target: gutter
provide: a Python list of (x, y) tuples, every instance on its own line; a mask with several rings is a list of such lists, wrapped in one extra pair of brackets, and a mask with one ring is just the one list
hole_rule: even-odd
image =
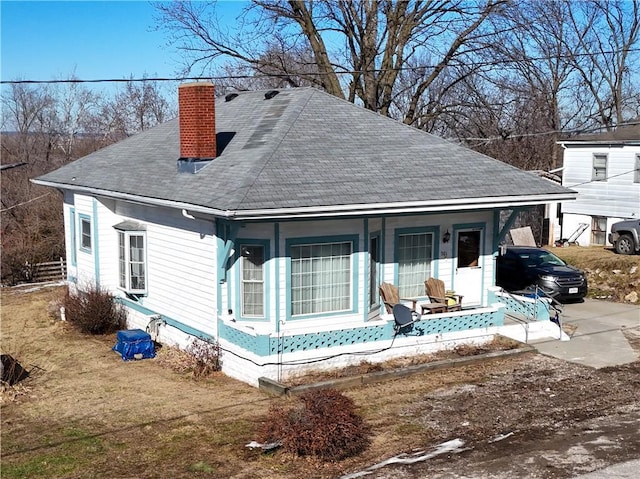
[(87, 193), (92, 195), (105, 197), (153, 206), (173, 208), (183, 210), (189, 214), (197, 213), (211, 215), (231, 220), (248, 220), (314, 218), (324, 217), (328, 215), (335, 217), (343, 217), (386, 214), (402, 214), (431, 212), (466, 211), (481, 208), (512, 208), (522, 206), (529, 206), (567, 200), (575, 200), (578, 193), (573, 191), (561, 194), (528, 195), (505, 197), (461, 198), (435, 202), (431, 201), (423, 201), (395, 203), (339, 205), (245, 210), (224, 210), (181, 202), (148, 197), (81, 186), (64, 184), (36, 179), (31, 179), (32, 182), (39, 185)]

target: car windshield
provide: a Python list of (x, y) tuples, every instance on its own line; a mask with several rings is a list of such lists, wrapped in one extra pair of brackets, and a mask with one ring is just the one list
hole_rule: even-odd
[(545, 250), (526, 250), (528, 251), (517, 252), (518, 256), (522, 259), (525, 264), (530, 267), (549, 266), (563, 266), (567, 264), (564, 261), (550, 252)]

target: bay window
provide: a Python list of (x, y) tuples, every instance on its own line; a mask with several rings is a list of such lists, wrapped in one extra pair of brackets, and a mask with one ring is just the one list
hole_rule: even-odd
[(146, 246), (146, 233), (143, 228), (135, 224), (126, 222), (116, 226), (118, 237), (118, 262), (119, 286), (125, 291), (132, 294), (145, 294), (147, 290)]

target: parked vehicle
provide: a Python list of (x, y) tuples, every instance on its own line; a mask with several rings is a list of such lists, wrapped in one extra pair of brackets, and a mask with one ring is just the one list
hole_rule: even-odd
[(517, 292), (536, 285), (547, 295), (561, 302), (579, 300), (585, 297), (588, 289), (587, 278), (583, 271), (571, 266), (549, 251), (542, 248), (515, 246), (508, 246), (497, 259), (496, 284), (509, 292)]
[(628, 255), (640, 252), (640, 220), (638, 219), (620, 221), (612, 224), (608, 238), (609, 242), (614, 246), (615, 251), (619, 254), (623, 254)]

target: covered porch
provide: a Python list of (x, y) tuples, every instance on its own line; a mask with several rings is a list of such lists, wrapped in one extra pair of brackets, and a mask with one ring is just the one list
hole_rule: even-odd
[(339, 327), (334, 325), (312, 330), (297, 322), (280, 324), (278, 330), (273, 332), (261, 331), (249, 326), (223, 318), (218, 321), (219, 342), (225, 352), (223, 359), (225, 373), (238, 379), (257, 385), (259, 377), (265, 377), (279, 381), (291, 376), (313, 371), (326, 370), (345, 367), (363, 362), (378, 363), (394, 358), (428, 354), (466, 344), (484, 344), (500, 334), (526, 343), (535, 337), (553, 337), (560, 330), (550, 319), (548, 300), (541, 298), (514, 297), (498, 288), (490, 288), (489, 293), (491, 300), (489, 306), (465, 308), (459, 311), (441, 312), (421, 315), (419, 320), (407, 327), (399, 328), (392, 314), (383, 313), (376, 319), (354, 326)]

